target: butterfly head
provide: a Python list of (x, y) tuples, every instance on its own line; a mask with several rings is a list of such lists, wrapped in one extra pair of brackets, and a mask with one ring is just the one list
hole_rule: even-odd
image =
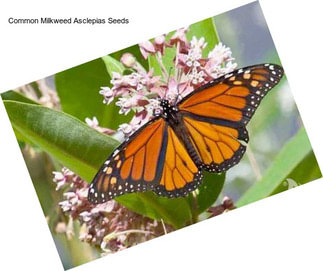
[(166, 119), (175, 114), (178, 112), (178, 108), (176, 106), (172, 105), (171, 105), (169, 101), (165, 99), (163, 99), (160, 101), (160, 105), (161, 109), (160, 112), (156, 112), (160, 114), (154, 114), (157, 116), (161, 116)]

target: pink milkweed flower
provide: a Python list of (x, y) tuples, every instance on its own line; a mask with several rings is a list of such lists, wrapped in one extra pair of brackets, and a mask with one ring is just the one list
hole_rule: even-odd
[(160, 97), (167, 100), (172, 104), (174, 104), (193, 91), (195, 89), (190, 85), (189, 81), (185, 81), (180, 83), (178, 83), (174, 77), (170, 77), (167, 85), (161, 86), (162, 89), (164, 89), (164, 95)]
[(203, 70), (198, 70), (195, 66), (192, 70), (192, 71), (188, 76), (191, 81), (193, 85), (197, 86), (198, 85), (202, 85), (205, 80), (205, 74)]
[(131, 108), (137, 105), (137, 99), (136, 101), (135, 97), (120, 97), (118, 101), (117, 100), (116, 105), (120, 107), (119, 114), (123, 114), (127, 115), (130, 112)]
[(193, 36), (191, 42), (190, 40), (190, 45), (191, 49), (197, 49), (201, 50), (205, 49), (206, 45), (207, 47), (207, 42), (206, 42), (204, 37), (202, 37), (199, 39), (196, 38), (196, 36)]
[(234, 60), (234, 58), (232, 58), (232, 52), (230, 48), (228, 47), (227, 47), (220, 42), (220, 43), (215, 46), (214, 49), (209, 52), (208, 57), (209, 59), (213, 59), (214, 63), (219, 65), (220, 63), (227, 62)]
[(119, 127), (118, 131), (120, 131), (126, 136), (124, 137), (128, 137), (131, 135), (136, 131), (143, 125), (149, 121), (152, 117), (152, 114), (148, 114), (148, 112), (147, 110), (143, 110), (141, 111), (136, 113), (134, 117), (132, 119), (129, 124), (127, 123), (126, 123), (119, 125)]
[(108, 87), (101, 87), (101, 91), (100, 89), (99, 94), (103, 95), (104, 97), (103, 103), (108, 104), (109, 104), (113, 101), (114, 97), (114, 93), (112, 89)]
[(71, 184), (73, 181), (74, 173), (66, 168), (64, 167), (61, 172), (53, 171), (54, 176), (53, 181), (57, 184), (56, 189), (57, 190), (61, 189), (61, 188), (67, 184)]
[(182, 53), (177, 55), (177, 64), (178, 68), (183, 68), (185, 73), (188, 73), (191, 69), (195, 67), (199, 67), (205, 62), (203, 58), (202, 57), (202, 52), (205, 47), (206, 47), (207, 43), (206, 43), (204, 38), (197, 39), (194, 35), (191, 41), (190, 45), (186, 53)]
[(162, 112), (162, 107), (160, 105), (160, 100), (156, 98), (153, 98), (148, 100), (149, 104), (146, 106), (146, 110), (147, 110), (149, 116), (153, 116), (158, 115)]
[(156, 51), (154, 45), (149, 41), (144, 41), (146, 42), (139, 43), (139, 47), (140, 51), (142, 54), (145, 60), (146, 59), (147, 59), (149, 54), (153, 54), (157, 52)]
[(165, 48), (168, 47), (172, 47), (172, 45), (166, 42), (166, 36), (165, 34), (160, 36), (159, 36), (155, 38), (153, 44), (155, 48), (156, 53), (157, 52), (160, 52), (163, 56)]
[(66, 199), (65, 201), (59, 202), (59, 206), (61, 207), (63, 212), (67, 212), (74, 218), (78, 217), (80, 213), (87, 209), (90, 205), (88, 201), (87, 200), (88, 188), (81, 188), (74, 191), (69, 191), (63, 194)]
[(156, 83), (159, 82), (161, 77), (159, 76), (154, 76), (154, 70), (152, 69), (150, 69), (148, 73), (144, 73), (140, 74), (141, 76), (140, 83), (141, 83), (146, 86), (147, 90), (148, 91), (155, 86)]
[(94, 116), (92, 119), (88, 118), (85, 119), (85, 121), (87, 124), (87, 125), (96, 130), (102, 133), (109, 135), (111, 135), (115, 133), (115, 131), (111, 129), (102, 127), (99, 126), (99, 123), (96, 117)]
[(130, 53), (124, 53), (120, 59), (120, 61), (125, 67), (129, 68), (133, 68), (135, 66), (136, 62), (136, 58)]
[(165, 97), (171, 104), (175, 104), (175, 102), (179, 94), (179, 90), (177, 81), (172, 77), (170, 77), (169, 80), (166, 91), (165, 96)]
[(204, 72), (205, 72), (207, 80), (210, 80), (218, 78), (221, 76), (222, 76), (235, 70), (237, 66), (237, 64), (232, 62), (233, 61), (226, 62), (222, 62), (219, 64), (217, 64), (217, 60), (213, 58), (210, 58), (207, 62), (203, 68)]
[(170, 45), (175, 45), (179, 44), (179, 52), (182, 53), (186, 53), (189, 47), (189, 44), (186, 37), (186, 33), (188, 32), (189, 28), (190, 27), (186, 27), (178, 29), (170, 39)]
[[(112, 80), (110, 81), (113, 86), (113, 90), (122, 92), (122, 90), (123, 88), (134, 87), (138, 84), (138, 79), (136, 75), (138, 74), (134, 73), (133, 73), (129, 75), (122, 75), (116, 72), (113, 72)], [(116, 96), (120, 94), (118, 93), (117, 93)]]

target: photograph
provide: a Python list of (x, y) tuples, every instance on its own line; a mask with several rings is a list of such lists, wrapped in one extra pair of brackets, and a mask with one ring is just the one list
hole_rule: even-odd
[(63, 266), (66, 270), (181, 229), (207, 219), (213, 219), (222, 214), (323, 177), (288, 83), (288, 77), (280, 60), (259, 3), (253, 2), (240, 7), (165, 33), (158, 33), (150, 39), (90, 61), (2, 93), (1, 97), (28, 170), (32, 182)]

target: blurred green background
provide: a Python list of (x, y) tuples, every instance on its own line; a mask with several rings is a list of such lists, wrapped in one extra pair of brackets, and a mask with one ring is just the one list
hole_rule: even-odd
[[(252, 166), (250, 162), (250, 152), (245, 155), (238, 167), (234, 167), (227, 172), (225, 185), (222, 193), (237, 201), (257, 180), (270, 166), (288, 140), (292, 138), (299, 130), (303, 125), (302, 121), (300, 116), (287, 80), (285, 76), (278, 86), (273, 89), (270, 94), (263, 100), (261, 105), (251, 121), (247, 126), (251, 140), (248, 145), (249, 151), (251, 150), (252, 160), (256, 161), (256, 165)], [(240, 68), (242, 67), (259, 63), (272, 63), (281, 64), (280, 60), (260, 6), (258, 2), (254, 2), (249, 4), (217, 16), (214, 18), (218, 33), (221, 41), (232, 49), (233, 54)], [(301, 171), (305, 174), (292, 174), (290, 179), (295, 181), (299, 185), (320, 177), (321, 173), (313, 152), (311, 151), (306, 158), (307, 163)], [(284, 182), (272, 193), (276, 193), (287, 189), (295, 183), (291, 182)], [(295, 146), (296, 149), (301, 146)]]
[[(238, 207), (321, 177), (321, 173), (308, 139), (286, 78), (285, 76), (278, 86), (274, 88), (264, 100), (247, 127), (250, 137), (247, 153), (239, 164), (228, 171), (225, 175), (206, 177), (204, 186), (198, 200), (201, 207), (197, 215), (202, 219), (208, 216), (205, 211), (209, 203), (215, 205), (221, 203), (224, 196), (229, 196)], [(100, 257), (101, 250), (80, 241), (77, 235), (67, 238), (66, 234), (57, 232), (57, 221), (68, 221), (59, 209), (58, 202), (62, 200), (62, 193), (55, 190), (52, 171), (60, 171), (62, 164), (78, 167), (77, 162), (82, 165), (77, 173), (85, 179), (90, 181), (96, 168), (118, 143), (111, 141), (107, 142), (104, 136), (89, 130), (79, 124), (77, 120), (62, 113), (58, 118), (66, 120), (60, 124), (65, 130), (69, 130), (68, 136), (82, 131), (79, 140), (81, 145), (74, 148), (75, 154), (83, 148), (83, 141), (93, 149), (90, 163), (81, 158), (84, 153), (75, 161), (68, 155), (64, 155), (64, 138), (53, 150), (49, 141), (41, 142), (40, 146), (35, 144), (37, 128), (42, 131), (42, 124), (28, 126), (28, 120), (22, 120), (26, 112), (19, 102), (29, 104), (33, 102), (10, 91), (2, 95), (31, 177), (65, 269), (67, 269)], [(119, 108), (113, 105), (106, 106), (102, 104), (102, 97), (98, 92), (101, 86), (109, 86), (109, 75), (112, 63), (100, 58), (44, 79), (45, 84), (58, 93), (60, 101), (52, 102), (51, 106), (77, 118), (83, 122), (86, 117), (97, 117), (101, 126), (117, 129), (118, 125), (131, 120), (131, 115), (123, 116), (118, 115)], [(210, 43), (219, 40), (231, 49), (239, 67), (261, 63), (272, 63), (281, 64), (258, 1), (250, 4), (214, 17), (215, 31), (216, 36)], [(169, 202), (149, 194), (138, 201), (138, 197), (120, 198), (120, 202), (130, 208), (139, 210), (140, 203), (149, 206), (152, 201), (162, 205), (167, 216), (165, 218), (152, 207), (141, 213), (156, 219), (162, 218), (177, 229), (189, 224), (186, 220), (192, 219), (192, 214), (187, 213), (186, 206), (190, 205), (190, 199), (179, 199)], [(143, 61), (137, 45), (109, 55), (118, 61), (124, 52), (132, 52), (146, 69), (152, 62)], [(205, 20), (197, 26), (193, 26), (195, 33), (208, 37), (212, 34), (208, 32), (210, 20)], [(35, 118), (48, 117), (48, 124), (51, 120), (53, 112), (37, 107)], [(36, 90), (34, 100), (40, 100), (43, 95), (34, 81), (31, 85)], [(80, 225), (74, 222), (74, 230), (77, 234)], [(59, 153), (61, 149), (61, 153), (55, 156), (47, 153)], [(20, 131), (28, 131), (27, 137)], [(208, 194), (211, 189), (213, 196)], [(13, 101), (19, 101), (16, 105)], [(178, 206), (174, 211), (174, 205)], [(120, 64), (116, 63), (115, 68)]]

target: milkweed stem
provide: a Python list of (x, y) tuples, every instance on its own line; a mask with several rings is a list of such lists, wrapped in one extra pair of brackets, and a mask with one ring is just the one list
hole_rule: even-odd
[(260, 180), (262, 177), (261, 171), (255, 157), (253, 152), (250, 147), (250, 144), (247, 148), (246, 153), (249, 160), (252, 168), (257, 180)]

